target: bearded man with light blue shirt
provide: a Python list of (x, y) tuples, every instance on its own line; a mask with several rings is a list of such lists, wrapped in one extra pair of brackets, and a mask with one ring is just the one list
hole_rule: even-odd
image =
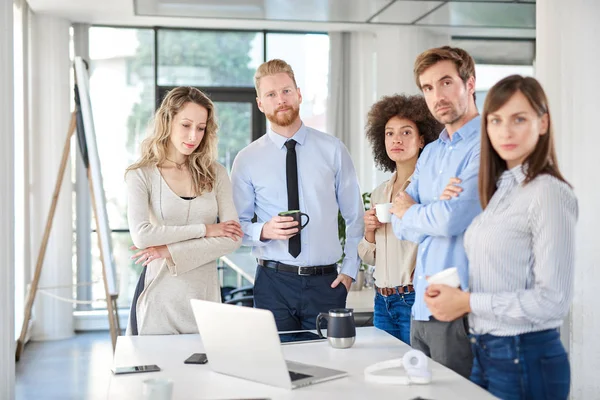
[[(473, 58), (464, 50), (446, 46), (428, 50), (417, 57), (414, 70), (416, 82), (423, 93), (429, 109), (435, 118), (445, 126), (438, 139), (426, 146), (418, 161), (409, 187), (394, 199), (392, 223), (394, 232), (399, 239), (410, 240), (419, 244), (414, 280), (416, 296), (412, 310), (411, 345), (433, 359), (467, 378), (470, 376), (473, 358), (469, 339), (468, 321), (466, 316), (451, 322), (443, 322), (435, 319), (425, 304), (424, 296), (427, 285), (427, 277), (451, 267), (458, 268), (462, 289), (468, 289), (468, 263), (463, 244), (464, 233), (471, 222), (481, 211), (478, 194), (478, 177), (480, 153), (480, 119), (475, 103), (475, 68)], [(445, 201), (446, 187), (460, 182), (461, 195)]]
[[(236, 157), (232, 169), (233, 196), (244, 235), (242, 244), (253, 247), (253, 255), (259, 260), (254, 287), (254, 306), (272, 311), (279, 331), (314, 329), (317, 315), (335, 308), (345, 308), (347, 293), (360, 265), (357, 249), (364, 230), (364, 208), (356, 173), (348, 151), (339, 139), (304, 125), (299, 116), (299, 109), (302, 99), (292, 68), (284, 61), (275, 59), (261, 65), (255, 75), (258, 106), (270, 122), (270, 128), (266, 134), (243, 149)], [(283, 211), (298, 210), (309, 215), (309, 222), (302, 230), (292, 217), (277, 215)], [(343, 250), (338, 237), (338, 210), (346, 221), (346, 242)], [(339, 274), (337, 263), (343, 253), (344, 257)]]

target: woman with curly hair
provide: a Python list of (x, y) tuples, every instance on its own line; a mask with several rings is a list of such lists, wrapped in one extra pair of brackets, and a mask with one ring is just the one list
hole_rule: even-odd
[(210, 99), (196, 88), (179, 87), (170, 91), (155, 114), (153, 132), (142, 144), (142, 157), (127, 169), (125, 176), (128, 194), (128, 224), (134, 245), (136, 264), (143, 263), (143, 268), (135, 291), (127, 333), (133, 335), (194, 333), (198, 331), (189, 302), (192, 298), (219, 302), (221, 298), (215, 259), (236, 250), (241, 244), (242, 233), (233, 201), (230, 181), (225, 168), (216, 162), (217, 142), (217, 127), (214, 106)]
[(375, 212), (375, 205), (391, 202), (397, 194), (408, 186), (419, 156), (424, 146), (436, 139), (443, 127), (432, 117), (422, 96), (393, 95), (384, 97), (373, 105), (368, 115), (366, 135), (371, 145), (376, 166), (385, 171), (393, 172), (391, 178), (377, 187), (371, 194), (372, 208), (364, 214), (365, 234), (359, 245), (359, 255), (364, 262), (375, 266), (375, 287), (374, 326), (385, 331), (410, 345), (410, 332), (411, 310), (415, 296), (412, 280), (416, 260), (417, 244), (412, 242), (398, 240), (393, 233), (391, 224), (379, 222)]

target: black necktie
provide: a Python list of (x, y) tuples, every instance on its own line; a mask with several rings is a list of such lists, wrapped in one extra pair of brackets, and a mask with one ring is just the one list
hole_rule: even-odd
[[(288, 202), (288, 210), (300, 210), (298, 188), (298, 182), (297, 163), (295, 147), (297, 142), (293, 139), (286, 142), (285, 145), (287, 149), (286, 162), (286, 173)], [(300, 232), (298, 234), (289, 239), (288, 250), (291, 255), (295, 258), (301, 253), (301, 243)]]

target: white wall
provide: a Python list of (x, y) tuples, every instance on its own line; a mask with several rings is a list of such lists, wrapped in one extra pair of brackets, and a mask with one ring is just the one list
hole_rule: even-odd
[(372, 32), (353, 32), (350, 48), (352, 63), (350, 73), (350, 96), (351, 100), (350, 111), (350, 140), (347, 144), (356, 167), (362, 191), (372, 191), (375, 187), (388, 178), (390, 174), (381, 172), (375, 168), (370, 146), (364, 135), (367, 114), (373, 104), (383, 96), (397, 94), (415, 94), (419, 93), (413, 77), (413, 68), (416, 57), (423, 51), (433, 47), (449, 44), (450, 40), (449, 36), (436, 34), (422, 28), (404, 27), (381, 27)]
[[(70, 88), (69, 21), (60, 18), (34, 14), (30, 22), (31, 29), (30, 100), (31, 121), (30, 126), (30, 196), (31, 218), (30, 234), (31, 240), (31, 269), (35, 267), (61, 159), (70, 119), (70, 100), (72, 96)], [(67, 298), (72, 298), (73, 271), (72, 267), (73, 249), (71, 166), (69, 162), (60, 192), (58, 204), (44, 262), (39, 288), (61, 286), (61, 289), (48, 289), (52, 294)], [(35, 302), (32, 340), (47, 340), (67, 338), (73, 335), (73, 304), (53, 299), (38, 292)]]
[(0, 6), (0, 136), (3, 142), (0, 151), (0, 214), (0, 277), (0, 399), (12, 399), (14, 395), (15, 361), (14, 308), (14, 201), (13, 195), (14, 187), (14, 164), (13, 147), (14, 135), (13, 122), (14, 118), (13, 79), (13, 1), (1, 1)]
[(597, 209), (600, 202), (600, 192), (597, 163), (600, 140), (597, 117), (600, 106), (598, 71), (600, 64), (600, 49), (597, 41), (600, 34), (596, 18), (600, 15), (600, 3), (596, 0), (571, 0), (567, 2), (558, 2), (550, 0), (537, 0), (536, 74), (547, 92), (556, 134), (556, 146), (561, 170), (574, 187), (579, 203), (579, 218), (577, 228), (574, 300), (569, 321), (565, 324), (566, 341), (570, 351), (573, 399), (598, 399), (600, 389), (600, 381), (597, 377), (597, 372), (600, 367), (600, 312), (598, 294), (598, 283), (600, 279), (600, 247), (597, 240), (597, 228), (600, 224), (600, 214)]

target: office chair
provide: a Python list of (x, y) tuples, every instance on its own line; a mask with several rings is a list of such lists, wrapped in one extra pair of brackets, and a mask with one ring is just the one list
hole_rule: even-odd
[(244, 286), (230, 291), (224, 296), (223, 303), (230, 304), (252, 307), (254, 306), (253, 295), (253, 286)]

